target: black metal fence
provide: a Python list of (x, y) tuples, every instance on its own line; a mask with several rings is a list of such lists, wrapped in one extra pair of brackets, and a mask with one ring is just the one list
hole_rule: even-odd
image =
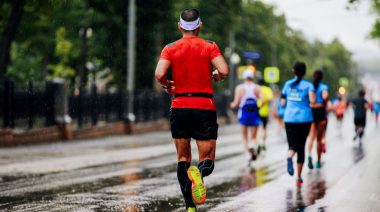
[[(55, 115), (55, 104), (57, 104), (54, 100), (56, 94), (52, 89), (48, 82), (42, 87), (35, 87), (31, 81), (26, 87), (16, 87), (12, 81), (5, 79), (0, 85), (0, 119), (3, 128), (36, 128), (46, 126), (51, 126), (56, 124)], [(68, 114), (76, 125), (80, 127), (90, 125), (94, 126), (101, 122), (106, 122), (106, 123), (125, 120), (128, 97), (124, 91), (98, 93), (93, 87), (90, 92), (83, 92), (77, 95), (72, 94), (68, 96)], [(163, 92), (158, 92), (151, 90), (137, 90), (134, 95), (134, 111), (136, 118), (135, 122), (143, 122), (155, 120), (162, 118), (169, 118), (170, 108), (171, 96)], [(227, 116), (226, 107), (227, 109), (227, 97), (223, 95), (217, 95), (215, 99), (217, 103), (218, 111), (218, 116)]]

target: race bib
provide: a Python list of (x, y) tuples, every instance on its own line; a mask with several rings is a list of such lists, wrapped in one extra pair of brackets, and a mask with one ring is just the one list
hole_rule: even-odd
[(301, 91), (300, 91), (296, 89), (291, 89), (289, 94), (288, 96), (288, 100), (291, 101), (298, 101), (296, 102), (302, 101), (302, 98)]

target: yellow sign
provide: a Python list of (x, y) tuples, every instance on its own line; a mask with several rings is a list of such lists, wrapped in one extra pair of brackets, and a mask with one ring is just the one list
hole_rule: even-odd
[(242, 75), (244, 71), (248, 69), (252, 71), (254, 73), (256, 72), (256, 68), (252, 65), (247, 65), (249, 66), (239, 66), (238, 70), (237, 68), (237, 73), (238, 79), (243, 79)]
[(264, 70), (264, 81), (268, 83), (275, 83), (279, 82), (280, 78), (280, 69), (279, 71), (278, 67), (266, 67)]

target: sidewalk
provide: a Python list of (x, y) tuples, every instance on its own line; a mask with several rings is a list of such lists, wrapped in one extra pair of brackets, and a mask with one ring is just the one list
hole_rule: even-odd
[(308, 207), (305, 211), (342, 211), (346, 212), (367, 211), (380, 211), (380, 163), (379, 159), (380, 147), (380, 129), (375, 129), (372, 134), (368, 134), (364, 139), (363, 148), (355, 147), (354, 151), (363, 151), (364, 155), (363, 159), (352, 167), (350, 171), (345, 174), (334, 187), (328, 190), (324, 198), (317, 201), (315, 205)]

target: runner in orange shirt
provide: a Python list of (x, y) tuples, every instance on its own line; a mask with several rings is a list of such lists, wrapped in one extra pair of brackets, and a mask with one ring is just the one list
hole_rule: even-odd
[[(198, 37), (202, 24), (199, 11), (196, 9), (184, 9), (181, 14), (178, 27), (182, 34), (182, 38), (174, 43), (169, 44), (163, 49), (155, 71), (155, 77), (157, 81), (161, 83), (167, 92), (174, 95), (172, 102), (170, 119), (171, 125), (171, 132), (176, 146), (178, 162), (177, 175), (186, 206), (187, 211), (196, 211), (195, 204), (203, 204), (206, 199), (206, 188), (203, 182), (203, 178), (211, 174), (214, 168), (217, 134), (218, 128), (215, 102), (213, 98), (212, 78), (217, 81), (228, 76), (228, 66), (223, 57), (216, 43), (212, 41), (207, 41)], [(198, 148), (199, 158), (199, 162), (198, 166), (190, 166), (192, 158), (190, 144), (191, 138), (195, 139)], [(172, 77), (173, 81), (167, 80), (167, 74), (170, 67), (172, 68)], [(216, 70), (212, 71), (214, 67)]]

